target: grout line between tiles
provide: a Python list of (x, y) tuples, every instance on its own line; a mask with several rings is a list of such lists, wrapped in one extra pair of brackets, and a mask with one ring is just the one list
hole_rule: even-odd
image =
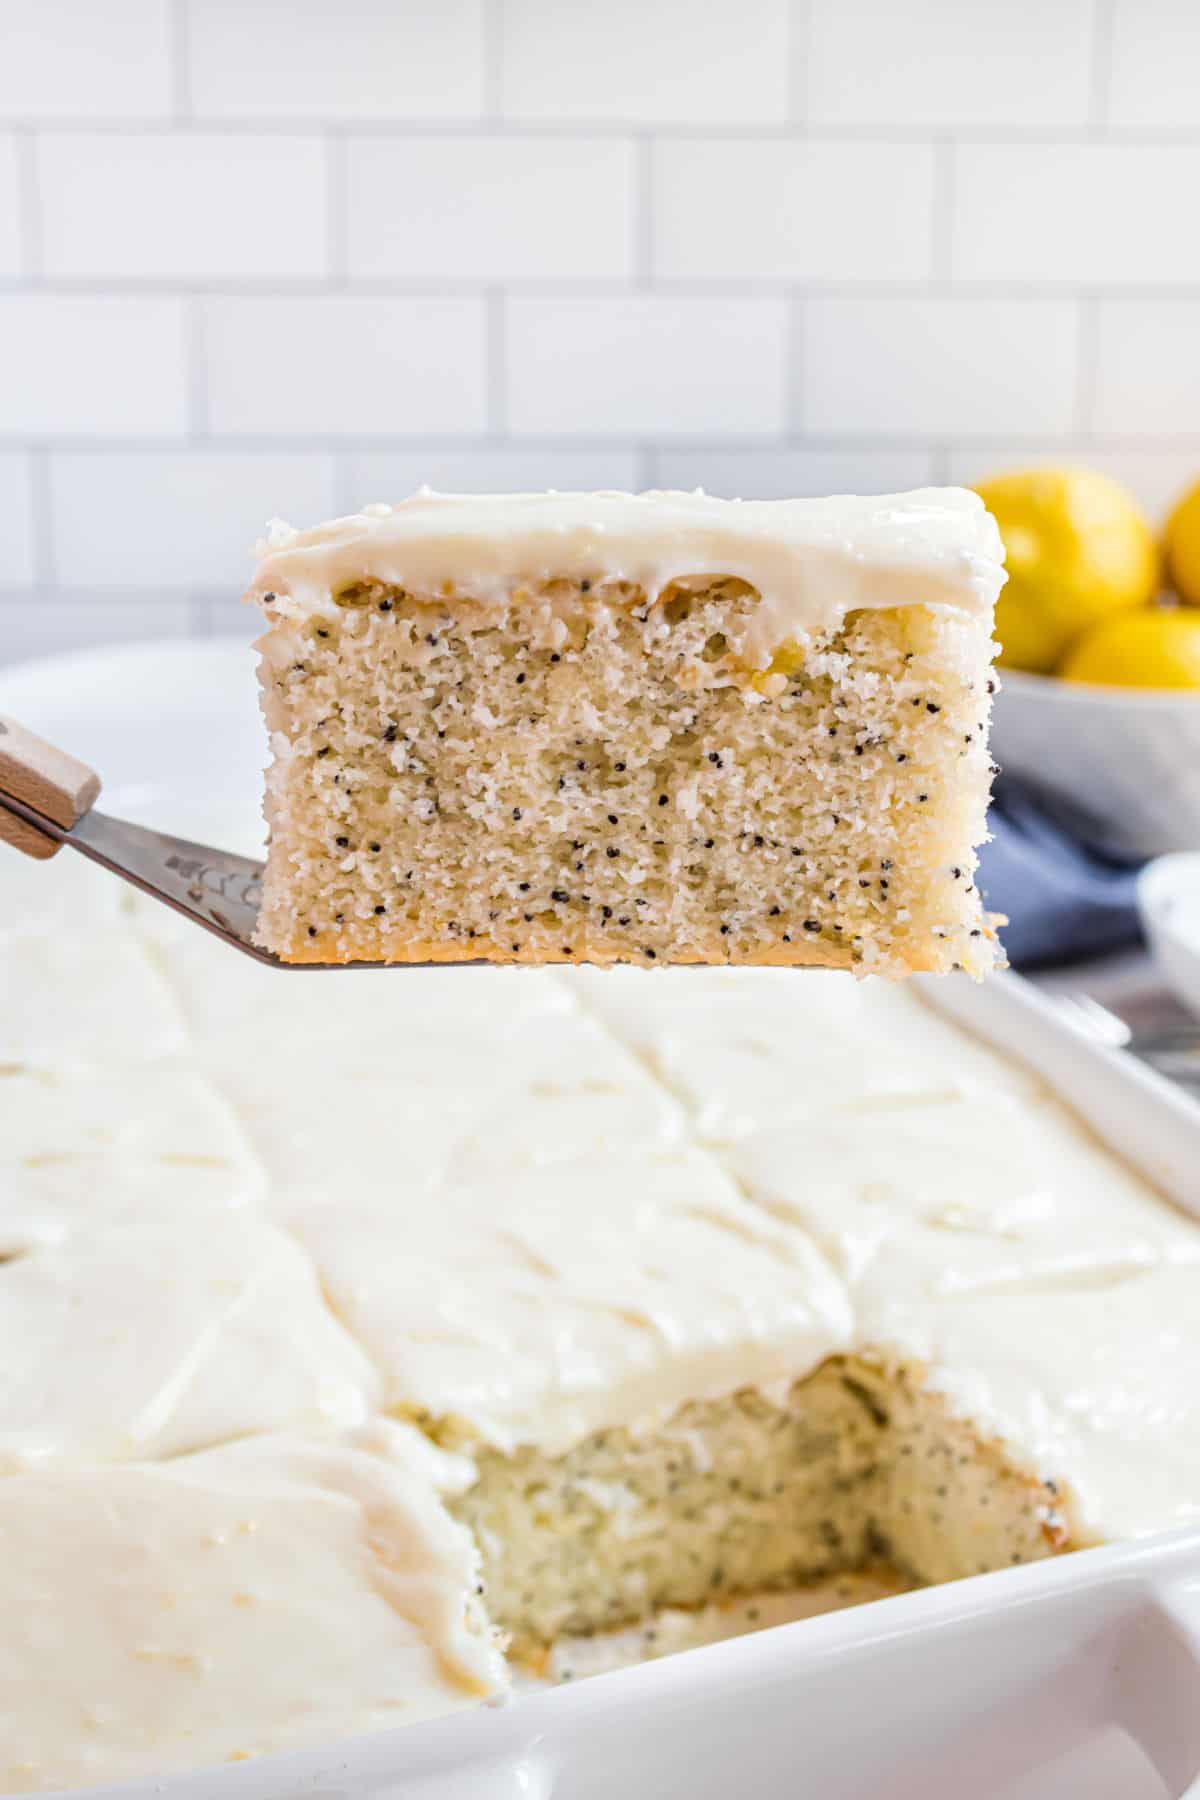
[(350, 224), (349, 207), (349, 150), (344, 133), (329, 130), (324, 137), (326, 195), (325, 200), (326, 254), (329, 278), (334, 288), (340, 290), (349, 287)]
[(490, 289), (486, 296), (485, 342), (486, 420), (489, 436), (500, 437), (506, 432), (508, 411), (508, 361), (506, 331), (508, 314), (504, 289)]
[(951, 138), (935, 140), (933, 147), (933, 208), (931, 226), (931, 280), (940, 287), (950, 290), (953, 285), (955, 184), (957, 169), (955, 144)]
[(789, 302), (785, 326), (785, 364), (784, 373), (785, 391), (784, 398), (786, 425), (789, 436), (803, 436), (803, 423), (806, 410), (805, 399), (806, 377), (804, 300), (794, 296)]
[(1094, 424), (1096, 393), (1099, 371), (1099, 303), (1094, 299), (1085, 299), (1079, 302), (1079, 324), (1077, 345), (1076, 383), (1073, 408), (1076, 434), (1085, 438), (1090, 437)]
[(185, 405), (187, 425), (186, 437), (192, 441), (208, 439), (210, 420), (206, 323), (203, 300), (193, 296), (184, 300)]
[(1114, 26), (1114, 0), (1092, 0), (1091, 31), (1091, 60), (1089, 74), (1089, 124), (1094, 134), (1107, 137), (1112, 82)]
[(171, 119), (177, 123), (190, 121), (193, 113), (191, 82), (188, 0), (167, 0), (166, 25)]
[[(1126, 302), (1194, 303), (1200, 299), (1200, 280), (1127, 280), (1111, 281), (958, 279), (947, 297), (945, 283), (927, 276), (910, 280), (845, 278), (801, 281), (779, 276), (707, 277), (658, 277), (652, 286), (656, 297), (687, 301), (740, 300), (750, 302), (795, 294), (816, 298), (884, 301), (950, 298), (963, 304), (1003, 300), (1015, 305), (1063, 303), (1085, 295)], [(0, 297), (36, 294), (48, 297), (150, 299), (186, 297), (273, 300), (284, 306), (293, 301), (350, 293), (364, 298), (415, 299), (480, 298), (497, 290), (494, 280), (448, 276), (401, 280), (362, 278), (351, 282), (298, 276), (131, 279), (127, 276), (0, 278)], [(623, 277), (511, 277), (502, 284), (504, 293), (523, 299), (590, 299), (619, 303), (639, 291)]]
[(16, 132), (14, 141), (17, 167), (19, 251), (23, 277), (15, 285), (23, 289), (27, 281), (40, 275), (43, 264), (43, 224), (39, 159), (35, 134), (27, 129)]
[[(52, 433), (0, 435), (0, 451), (34, 450), (108, 457), (183, 454), (193, 450), (215, 455), (318, 455), (505, 452), (516, 454), (609, 452), (646, 444), (658, 454), (705, 453), (733, 456), (809, 452), (925, 452), (946, 440), (946, 433), (868, 431), (844, 432), (790, 430), (746, 433), (716, 439), (705, 433), (662, 434), (650, 440), (628, 430), (574, 435), (559, 433), (371, 434), (299, 434), (289, 435), (206, 433), (202, 443), (191, 443), (184, 433), (122, 436), (102, 433), (67, 435)], [(1089, 435), (1093, 447), (1114, 454), (1195, 454), (1200, 446), (1200, 429), (1172, 433), (1095, 431)], [(956, 430), (950, 440), (965, 447), (1005, 449), (1015, 445), (1050, 450), (1079, 436), (1074, 426), (1054, 431)]]
[(789, 122), (794, 129), (807, 118), (809, 106), (808, 85), (808, 64), (811, 41), (811, 0), (790, 0), (787, 16), (787, 109)]
[[(910, 145), (946, 135), (961, 143), (981, 146), (1086, 145), (1096, 140), (1093, 122), (1067, 125), (1026, 124), (974, 125), (967, 118), (946, 127), (883, 119), (861, 124), (806, 123), (797, 119), (766, 122), (749, 116), (743, 121), (661, 120), (639, 115), (623, 119), (537, 120), (479, 114), (435, 120), (410, 117), (365, 119), (339, 114), (205, 116), (194, 112), (173, 122), (169, 116), (98, 118), (89, 115), (44, 117), (35, 113), (16, 114), (6, 120), (4, 129), (33, 130), (50, 135), (140, 135), (177, 126), (180, 132), (220, 136), (320, 134), (331, 128), (364, 139), (393, 138), (518, 136), (551, 140), (628, 138), (631, 134), (649, 133), (658, 138), (705, 138), (725, 141), (802, 142), (827, 144)], [(1128, 146), (1200, 145), (1200, 125), (1118, 125), (1105, 126), (1104, 140)]]
[(639, 491), (646, 491), (658, 486), (656, 456), (653, 446), (647, 443), (638, 443), (633, 446), (634, 487)]
[(55, 525), (49, 451), (35, 447), (29, 454), (29, 478), (33, 544), (34, 588), (39, 593), (48, 593), (56, 588), (57, 561), (55, 539)]
[(480, 0), (482, 11), (482, 121), (492, 129), (503, 123), (503, 47), (505, 32), (505, 0)]
[(333, 491), (336, 510), (339, 515), (346, 516), (358, 510), (359, 506), (381, 497), (357, 494), (352, 491), (354, 484), (352, 477), (355, 460), (353, 452), (333, 457)]
[(649, 133), (641, 133), (633, 141), (632, 174), (633, 187), (631, 211), (632, 217), (631, 274), (634, 289), (646, 289), (654, 286), (654, 272), (658, 259), (655, 246), (654, 143)]

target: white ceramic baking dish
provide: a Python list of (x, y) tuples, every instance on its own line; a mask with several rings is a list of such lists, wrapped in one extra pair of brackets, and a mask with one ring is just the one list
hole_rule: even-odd
[[(435, 1722), (259, 1762), (89, 1792), (102, 1800), (515, 1800), (727, 1800), (727, 1796), (853, 1800), (1200, 1800), (1200, 1530), (1090, 1551), (779, 1628)], [(143, 646), (69, 657), (0, 672), (0, 706), (98, 766), (111, 810), (197, 836), (240, 818), (238, 850), (257, 843), (257, 770), (263, 759), (250, 654), (239, 644)], [(1200, 1215), (1200, 1108), (1127, 1056), (1082, 1036), (1030, 986), (1010, 975), (982, 985), (926, 980), (929, 1000), (1044, 1075), (1115, 1149)]]

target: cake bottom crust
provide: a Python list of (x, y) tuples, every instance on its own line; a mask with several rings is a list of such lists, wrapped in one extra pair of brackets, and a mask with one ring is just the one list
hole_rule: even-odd
[[(380, 932), (372, 930), (358, 939), (353, 932), (324, 932), (295, 938), (277, 951), (289, 963), (352, 965), (356, 963), (469, 965), (478, 962), (532, 966), (581, 964), (606, 967), (635, 962), (645, 967), (645, 958), (632, 958), (599, 934), (580, 933), (564, 944), (562, 932), (530, 933), (521, 944), (508, 945), (478, 937), (469, 942), (409, 938), (403, 931)], [(704, 945), (671, 953), (670, 965), (748, 967), (777, 966), (850, 970), (860, 977), (873, 974), (897, 977), (909, 973), (946, 972), (953, 966), (952, 959), (935, 944), (908, 947), (884, 964), (873, 964), (854, 953), (849, 945), (841, 946), (822, 941), (806, 942), (802, 931), (788, 940), (772, 939), (731, 949), (717, 933)], [(983, 939), (994, 947), (1001, 918), (988, 916)]]

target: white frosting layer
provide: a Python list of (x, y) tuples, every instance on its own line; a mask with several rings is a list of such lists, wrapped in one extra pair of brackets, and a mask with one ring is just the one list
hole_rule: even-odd
[(468, 1619), (479, 1572), (471, 1539), (445, 1514), (437, 1489), (459, 1486), (468, 1473), (403, 1426), (380, 1425), (343, 1442), (264, 1438), (164, 1464), (16, 1476), (0, 1482), (0, 1787), (6, 1792), (40, 1792), (218, 1764), (447, 1712), (507, 1686), (502, 1657)]
[(101, 1218), (105, 1225), (158, 1215), (172, 1220), (209, 1215), (262, 1200), (266, 1189), (265, 1171), (228, 1102), (198, 1073), (188, 1069), (67, 1067), (27, 1063), (0, 1078), (0, 1258), (63, 1241)]
[[(58, 1415), (18, 1379), (0, 1410), (8, 1458), (139, 1455), (320, 1414), (315, 1372), (343, 1370), (342, 1405), (393, 1404), (453, 1415), (481, 1439), (561, 1448), (592, 1428), (661, 1417), (686, 1397), (795, 1375), (832, 1350), (883, 1340), (926, 1356), (957, 1307), (953, 1367), (941, 1379), (957, 1394), (972, 1382), (972, 1322), (983, 1376), (969, 1388), (978, 1425), (1008, 1431), (1017, 1454), (1043, 1457), (1057, 1441), (1031, 1429), (1064, 1409), (1057, 1329), (1066, 1296), (1100, 1339), (1107, 1296), (1118, 1283), (1158, 1330), (1159, 1284), (1187, 1280), (1200, 1255), (1200, 1232), (1092, 1141), (1031, 1075), (972, 1040), (907, 990), (807, 971), (802, 982), (774, 972), (419, 970), (342, 979), (283, 977), (236, 958), (163, 912), (142, 908), (135, 925), (101, 924), (103, 960), (79, 945), (71, 972), (82, 1017), (99, 1019), (114, 962), (148, 971), (122, 1023), (133, 1055), (143, 1008), (153, 1024), (140, 1040), (157, 1063), (163, 1018), (179, 1051), (173, 1075), (157, 1067), (158, 1122), (136, 1126), (135, 1080), (77, 1069), (26, 1107), (20, 1095), (46, 1073), (16, 1079), (10, 1117), (19, 1176), (8, 1236), (55, 1246), (0, 1273), (25, 1304), (22, 1342), (61, 1341), (65, 1396)], [(1191, 1513), (1200, 1494), (1200, 1412), (1176, 1358), (1163, 1362), (1141, 1409), (1151, 1456), (1155, 1415), (1196, 1406), (1194, 1441), (1162, 1446), (1163, 1484), (1130, 1479), (1127, 1449), (1101, 1425), (1045, 1472), (1076, 1482), (1100, 1531), (1141, 1530)], [(1029, 1397), (1021, 1431), (987, 1322), (1018, 1295), (1029, 1301), (1018, 1390)], [(112, 1341), (118, 1403), (98, 1408), (97, 1324), (118, 1312), (141, 1320), (142, 1360)], [(222, 1284), (258, 1260), (298, 1296), (217, 1312)], [(318, 1264), (325, 1289), (383, 1380), (351, 1361), (299, 1259), (299, 1243)], [(70, 1210), (68, 1165), (44, 1164), (56, 1099), (59, 1137), (49, 1154), (78, 1155), (92, 1185), (92, 1207)], [(129, 1275), (96, 1242), (164, 1244)], [(237, 1372), (269, 1344), (275, 1383), (246, 1383)], [(198, 1132), (212, 1132), (214, 1166), (191, 1164)], [(50, 1014), (33, 982), (23, 1017), (36, 1023)], [(114, 1146), (95, 1142), (102, 1100), (110, 1107)], [(164, 1264), (188, 1303), (164, 1305)], [(342, 1349), (305, 1354), (325, 1328)], [(195, 1342), (224, 1344), (227, 1354), (195, 1360)], [(290, 1236), (276, 1240), (260, 1220), (265, 1207)], [(59, 1307), (66, 1288), (80, 1297), (70, 1318)], [(16, 1349), (17, 1371), (41, 1365)], [(178, 1162), (161, 1160), (177, 1133)]]
[(165, 1218), (147, 1206), (101, 1224), (94, 1218), (62, 1242), (0, 1265), (0, 1472), (43, 1464), (170, 1456), (258, 1431), (358, 1423), (378, 1401), (378, 1381), (367, 1359), (326, 1309), (308, 1259), (287, 1235), (246, 1209), (205, 1217)]
[(518, 586), (556, 579), (630, 582), (654, 601), (671, 582), (698, 576), (737, 577), (761, 595), (751, 636), (742, 649), (756, 664), (765, 663), (780, 643), (833, 629), (850, 610), (920, 604), (989, 613), (1003, 580), (1003, 550), (997, 526), (974, 493), (949, 487), (890, 496), (770, 501), (732, 501), (680, 492), (457, 496), (422, 491), (394, 507), (379, 505), (304, 533), (277, 525), (262, 552), (250, 594), (282, 618), (332, 613), (335, 593), (359, 581), (384, 582), (436, 597), (446, 585), (488, 602), (504, 602)]
[(854, 1343), (854, 1313), (845, 1288), (806, 1234), (781, 1226), (741, 1197), (731, 1180), (699, 1148), (659, 1151), (638, 1143), (632, 1130), (627, 1148), (512, 1166), (438, 1186), (418, 1235), (393, 1208), (316, 1209), (296, 1221), (340, 1311), (383, 1367), (393, 1405), (405, 1398), (506, 1449), (532, 1441), (554, 1454), (598, 1429), (621, 1423), (658, 1424), (690, 1398), (783, 1379)]
[(40, 1059), (108, 1067), (181, 1054), (187, 1041), (166, 983), (128, 928), (116, 923), (89, 931), (45, 928), (0, 932), (0, 1066)]
[[(1162, 1327), (1200, 1340), (1200, 1307), (1181, 1317), (1175, 1284), (1200, 1283), (1200, 1231), (1094, 1141), (1034, 1077), (930, 1010), (913, 990), (819, 973), (664, 971), (415, 970), (332, 983), (260, 972), (172, 924), (171, 980), (199, 1064), (225, 1083), (266, 1166), (271, 1205), (313, 1254), (341, 1314), (381, 1367), (389, 1400), (455, 1416), (482, 1439), (562, 1448), (592, 1428), (661, 1418), (684, 1398), (792, 1376), (834, 1349), (883, 1343), (935, 1361), (936, 1379), (1021, 1456), (1077, 1486), (1096, 1530), (1138, 1532), (1193, 1514), (1200, 1501), (1200, 1407), (1181, 1355), (1165, 1360), (1133, 1409), (1159, 1474), (1143, 1481), (1100, 1408), (1095, 1429), (1060, 1439), (1044, 1424), (1070, 1414), (1072, 1363), (1062, 1360), (1059, 1319), (1069, 1303), (1083, 1333), (1102, 1341), (1108, 1296), (1119, 1285), (1151, 1334)], [(990, 1321), (1019, 1295), (1029, 1300), (1022, 1356), (1005, 1365)], [(1155, 1452), (1155, 1418), (1183, 1410), (1195, 1422)], [(952, 1360), (937, 1348), (955, 1317)]]

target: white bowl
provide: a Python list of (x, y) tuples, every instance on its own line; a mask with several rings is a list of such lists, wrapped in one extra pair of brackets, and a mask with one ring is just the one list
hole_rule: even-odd
[(1138, 882), (1138, 902), (1144, 933), (1161, 971), (1177, 998), (1200, 1017), (1200, 853), (1179, 853), (1156, 858), (1142, 873)]
[(1067, 682), (1050, 677), (1000, 670), (992, 737), (995, 758), (1003, 770), (1046, 792), (1078, 814), (1092, 842), (1117, 854), (1147, 858), (1170, 852), (1200, 849), (1200, 693), (1107, 687)]

